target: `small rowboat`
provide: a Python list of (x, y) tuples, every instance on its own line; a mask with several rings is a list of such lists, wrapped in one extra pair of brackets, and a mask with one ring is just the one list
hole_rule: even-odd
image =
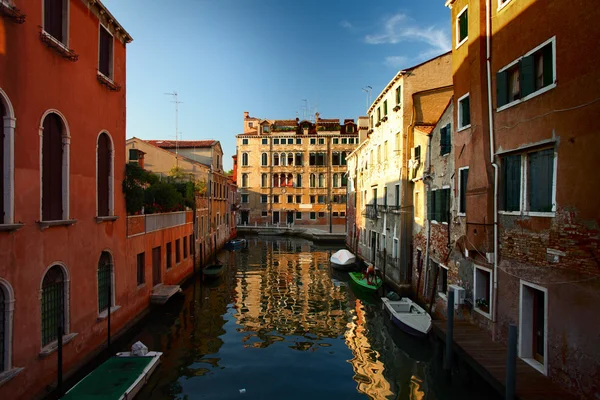
[(357, 284), (360, 288), (370, 292), (375, 292), (382, 285), (382, 281), (379, 277), (375, 276), (375, 275), (371, 277), (370, 283), (366, 280), (366, 275), (361, 272), (350, 272), (349, 275), (353, 282)]
[(246, 239), (234, 239), (225, 243), (224, 248), (231, 250), (241, 249), (242, 248), (246, 248), (248, 244)]
[(387, 298), (382, 298), (384, 308), (388, 310), (391, 320), (402, 330), (414, 336), (421, 337), (425, 337), (431, 329), (432, 324), (430, 315), (418, 305), (408, 298), (402, 298), (398, 301), (392, 301)]
[(347, 270), (352, 269), (356, 267), (355, 263), (356, 259), (355, 255), (345, 249), (341, 249), (335, 253), (330, 257), (330, 261), (333, 268), (335, 268), (343, 270)]
[(204, 268), (203, 271), (205, 277), (207, 278), (211, 278), (215, 279), (223, 275), (225, 267), (223, 264), (210, 264)]

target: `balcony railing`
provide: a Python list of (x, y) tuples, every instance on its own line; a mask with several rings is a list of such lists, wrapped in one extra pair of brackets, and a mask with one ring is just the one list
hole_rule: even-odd
[[(131, 236), (169, 228), (186, 224), (191, 219), (192, 211), (181, 211), (178, 212), (129, 216), (127, 218), (127, 236)], [(187, 213), (191, 214), (189, 219)]]
[(377, 210), (380, 212), (387, 212), (387, 205), (377, 205)]
[(368, 204), (367, 206), (366, 204), (364, 211), (363, 210), (363, 215), (366, 215), (367, 218), (375, 220), (378, 218), (377, 205), (372, 204)]

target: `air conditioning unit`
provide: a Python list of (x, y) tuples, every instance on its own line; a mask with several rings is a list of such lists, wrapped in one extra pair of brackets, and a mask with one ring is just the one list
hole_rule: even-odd
[(457, 285), (450, 285), (448, 286), (449, 290), (454, 290), (454, 300), (455, 306), (459, 305), (464, 304), (465, 298), (465, 290), (464, 288)]

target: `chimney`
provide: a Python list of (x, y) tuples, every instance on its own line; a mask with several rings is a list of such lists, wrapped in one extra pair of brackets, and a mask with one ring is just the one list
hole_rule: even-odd
[(244, 119), (250, 118), (249, 117), (249, 112), (245, 111), (244, 114)]

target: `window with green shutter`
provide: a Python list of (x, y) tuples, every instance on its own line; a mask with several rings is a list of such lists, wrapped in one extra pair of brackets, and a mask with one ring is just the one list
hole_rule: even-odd
[(529, 206), (529, 211), (542, 212), (551, 212), (553, 209), (553, 201), (552, 197), (553, 189), (554, 163), (554, 149), (544, 150), (528, 154), (528, 160), (527, 169), (528, 173), (527, 182), (527, 195)]
[(470, 126), (470, 96), (467, 92), (467, 94), (458, 99), (458, 129), (465, 128)]
[(402, 101), (401, 96), (401, 91), (402, 87), (400, 84), (396, 89), (396, 104), (399, 105), (400, 105)]
[(521, 177), (521, 155), (511, 155), (503, 158), (502, 161), (502, 192), (501, 209), (505, 211), (520, 211)]
[(459, 169), (459, 208), (458, 212), (462, 214), (466, 214), (466, 197), (468, 177), (469, 169), (467, 168)]
[(451, 149), (451, 126), (452, 125), (448, 124), (447, 125), (441, 128), (440, 131), (440, 155), (444, 155), (450, 153)]
[(387, 100), (385, 100), (383, 105), (384, 109), (384, 116), (387, 116), (388, 114), (388, 109)]
[(463, 41), (467, 39), (468, 35), (468, 8), (464, 7), (466, 8), (459, 14), (457, 18), (458, 28), (458, 44), (462, 43)]

